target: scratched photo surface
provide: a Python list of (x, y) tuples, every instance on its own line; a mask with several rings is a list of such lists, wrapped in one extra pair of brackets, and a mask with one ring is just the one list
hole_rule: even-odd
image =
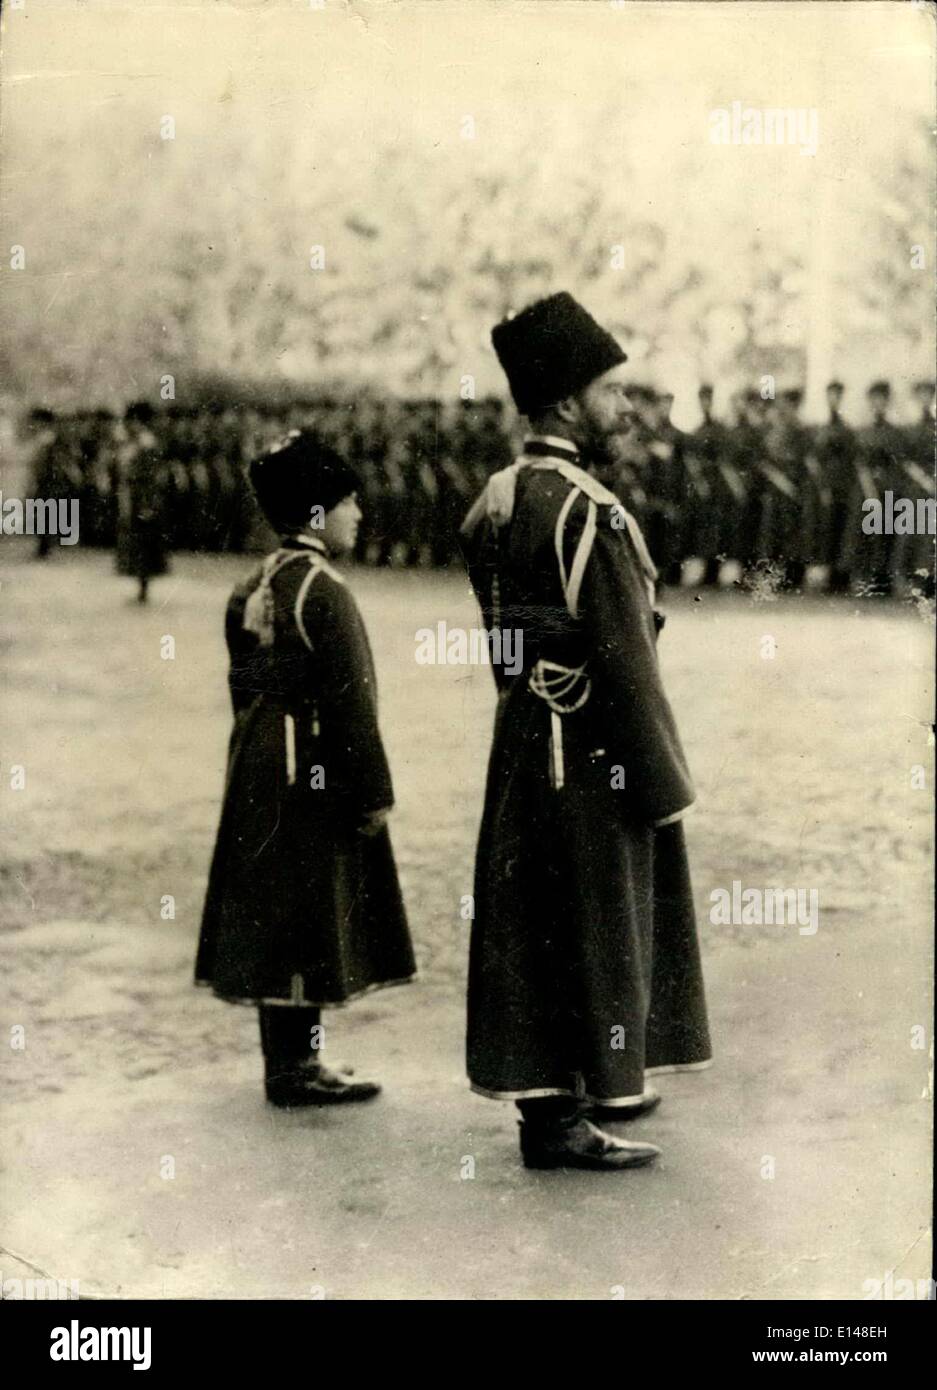
[[(0, 1292), (4, 1298), (595, 1300), (931, 1298), (934, 690), (934, 5), (930, 3), (626, 3), (574, 0), (7, 0), (0, 58), (0, 639), (4, 651), (0, 729)], [(546, 329), (518, 316), (547, 299), (557, 310)]]

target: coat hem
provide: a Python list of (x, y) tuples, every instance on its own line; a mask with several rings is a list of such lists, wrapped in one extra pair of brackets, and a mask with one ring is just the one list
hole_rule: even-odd
[[(569, 1088), (549, 1087), (512, 1091), (495, 1091), (470, 1081), (470, 1089), (475, 1093), (490, 1099), (500, 1101), (516, 1101), (561, 1096), (569, 1097), (588, 1103), (610, 1108), (626, 1107), (638, 1104), (643, 1100), (645, 1092), (636, 1095), (613, 1097), (601, 1097), (579, 1092)], [(701, 1061), (689, 1063), (666, 1064), (645, 1069), (645, 1076), (709, 1069), (713, 1064), (713, 1058)]]
[(666, 826), (680, 821), (694, 810), (696, 806), (695, 800), (684, 808), (664, 818), (653, 821), (653, 828), (662, 828)]
[(714, 1059), (711, 1057), (702, 1061), (684, 1063), (666, 1064), (646, 1068), (645, 1075), (650, 1076), (670, 1073), (691, 1072), (709, 1069), (714, 1065)]
[(195, 987), (211, 989), (217, 999), (227, 1003), (246, 1006), (275, 1006), (289, 1008), (341, 1008), (369, 994), (385, 989), (411, 983), (417, 979), (417, 972), (408, 976), (386, 981), (375, 982), (340, 999), (330, 999), (316, 1000), (305, 998), (299, 1000), (287, 999), (279, 997), (238, 997), (223, 993), (216, 989), (211, 981), (196, 979)]

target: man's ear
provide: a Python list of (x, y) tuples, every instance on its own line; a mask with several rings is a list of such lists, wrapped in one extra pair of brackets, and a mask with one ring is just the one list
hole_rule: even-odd
[(574, 424), (578, 423), (580, 416), (580, 410), (579, 403), (576, 397), (570, 396), (556, 403), (554, 408), (556, 413), (565, 423)]

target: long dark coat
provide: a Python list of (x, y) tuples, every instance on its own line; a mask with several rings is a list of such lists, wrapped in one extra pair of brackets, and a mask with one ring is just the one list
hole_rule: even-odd
[(726, 517), (732, 513), (720, 467), (728, 452), (729, 432), (722, 423), (708, 417), (686, 441), (685, 453), (687, 461), (685, 496), (683, 503), (683, 526), (682, 549), (685, 556), (693, 555), (706, 560), (714, 559), (720, 551), (720, 543), (725, 537)]
[(858, 478), (856, 470), (857, 441), (855, 432), (837, 413), (818, 430), (813, 446), (813, 453), (818, 469), (819, 506), (816, 553), (817, 560), (844, 574), (851, 572), (856, 553), (859, 535), (855, 522), (857, 516), (861, 516)]
[(811, 530), (816, 510), (814, 499), (814, 481), (805, 467), (810, 444), (809, 432), (798, 422), (777, 421), (766, 435), (764, 455), (760, 464), (763, 504), (757, 546), (760, 558), (808, 563), (815, 558)]
[(147, 431), (127, 448), (120, 462), (117, 490), (118, 510), (116, 556), (116, 567), (119, 574), (143, 578), (166, 574), (170, 567), (167, 533), (169, 524), (168, 509), (170, 474), (157, 449), (155, 437)]
[(493, 479), (466, 521), (462, 536), (470, 573), (487, 626), (523, 631), (523, 671), (515, 676), (494, 667), (500, 691), (477, 856), (468, 1002), (468, 1070), (473, 1089), (498, 1100), (571, 1093), (622, 1105), (643, 1094), (645, 1070), (706, 1066), (710, 1049), (688, 868), (679, 816), (694, 800), (686, 764), (657, 667), (655, 616), (647, 590), (652, 568), (639, 533), (616, 528), (615, 496), (556, 453), (525, 457)]
[(335, 1005), (373, 988), (407, 980), (416, 969), (388, 831), (363, 835), (366, 814), (393, 805), (392, 783), (378, 728), (374, 673), (368, 640), (354, 599), (318, 542), (287, 541), (231, 596), (226, 622), (235, 723), (230, 744), (225, 795), (205, 905), (195, 979), (228, 1001)]
[(896, 497), (906, 495), (907, 478), (902, 463), (907, 451), (907, 442), (903, 431), (889, 421), (883, 419), (872, 423), (858, 432), (857, 472), (859, 484), (850, 524), (856, 539), (856, 573), (878, 589), (888, 586), (901, 575), (902, 538), (894, 534), (867, 534), (863, 529), (864, 513), (862, 503), (871, 498), (883, 499), (886, 491), (891, 490)]

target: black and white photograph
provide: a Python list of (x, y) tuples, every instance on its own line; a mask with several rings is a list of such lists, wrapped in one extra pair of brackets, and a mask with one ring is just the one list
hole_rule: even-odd
[[(935, 530), (935, 3), (916, 0), (4, 0), (0, 32), (0, 1298), (63, 1303), (43, 1359), (152, 1363), (148, 1329), (120, 1328), (119, 1303), (415, 1301), (776, 1304), (756, 1360), (887, 1361), (873, 1327), (886, 1302), (932, 1300)], [(817, 1327), (830, 1301), (858, 1305), (846, 1326)], [(784, 1329), (785, 1306), (815, 1303), (795, 1335)]]

